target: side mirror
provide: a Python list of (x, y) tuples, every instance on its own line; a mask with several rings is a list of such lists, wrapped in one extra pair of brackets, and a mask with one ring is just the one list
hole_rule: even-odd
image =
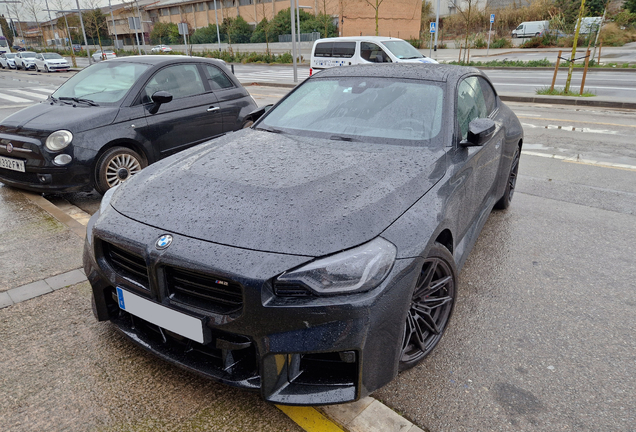
[(268, 104), (253, 111), (249, 113), (246, 117), (247, 118), (251, 118), (254, 122), (257, 120), (267, 112), (273, 107), (273, 104)]
[(155, 114), (159, 109), (162, 104), (171, 102), (173, 98), (171, 94), (165, 91), (156, 91), (152, 96), (153, 106), (149, 110), (150, 114)]
[(481, 146), (491, 137), (496, 128), (495, 122), (488, 118), (479, 118), (472, 120), (469, 124), (467, 138), (459, 143), (462, 147)]

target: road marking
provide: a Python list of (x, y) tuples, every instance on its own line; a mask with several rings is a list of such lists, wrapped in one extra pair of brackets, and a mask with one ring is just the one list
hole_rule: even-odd
[(582, 159), (577, 156), (567, 156), (552, 154), (528, 151), (524, 151), (520, 152), (525, 155), (532, 156), (556, 159), (561, 160), (565, 162), (608, 168), (632, 171), (636, 171), (636, 165), (621, 164), (591, 160), (587, 159)]
[(49, 96), (38, 93), (35, 93), (28, 91), (20, 89), (12, 89), (11, 92), (27, 96), (41, 100), (45, 99)]
[(277, 405), (275, 406), (284, 413), (307, 432), (343, 432), (345, 431), (331, 421), (312, 407), (296, 406), (289, 406)]
[(12, 102), (23, 103), (32, 103), (33, 101), (31, 100), (18, 97), (0, 93), (0, 99), (4, 99)]
[[(556, 119), (552, 118), (541, 118), (541, 120), (552, 121), (568, 122), (579, 123), (583, 123), (601, 125), (609, 126), (628, 127), (636, 128), (636, 125), (620, 124), (611, 123), (603, 122), (597, 122), (577, 120)], [(524, 116), (519, 116), (518, 114), (518, 118), (523, 118), (528, 119), (534, 117)]]

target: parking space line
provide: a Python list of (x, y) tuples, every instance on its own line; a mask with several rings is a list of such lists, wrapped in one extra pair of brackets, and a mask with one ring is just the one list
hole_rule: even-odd
[(311, 407), (299, 406), (289, 406), (277, 405), (275, 406), (284, 413), (297, 424), (307, 432), (345, 432), (345, 431), (315, 409)]
[(632, 171), (636, 171), (636, 165), (632, 165), (599, 161), (592, 160), (553, 154), (528, 151), (523, 150), (520, 154), (531, 156), (541, 157), (554, 159), (561, 160), (564, 162), (574, 163), (599, 167), (616, 169)]

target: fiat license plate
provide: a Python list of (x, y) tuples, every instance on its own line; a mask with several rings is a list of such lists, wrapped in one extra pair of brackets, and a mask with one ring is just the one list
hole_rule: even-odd
[(202, 320), (185, 314), (154, 302), (123, 289), (117, 286), (117, 294), (119, 307), (129, 313), (165, 329), (200, 343), (204, 343), (203, 325)]
[(15, 171), (25, 172), (25, 165), (24, 161), (19, 160), (2, 156), (0, 156), (0, 168), (3, 168)]

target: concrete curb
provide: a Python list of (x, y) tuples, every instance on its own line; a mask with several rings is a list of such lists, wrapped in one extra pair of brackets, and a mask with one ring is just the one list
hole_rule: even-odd
[(636, 102), (622, 102), (618, 101), (596, 100), (593, 98), (558, 96), (532, 96), (534, 95), (524, 96), (504, 95), (500, 94), (500, 100), (505, 101), (531, 103), (558, 104), (576, 106), (597, 107), (627, 109), (636, 109)]
[(59, 289), (79, 283), (87, 280), (85, 275), (83, 269), (77, 269), (64, 273), (14, 288), (8, 290), (0, 293), (0, 309), (49, 293)]
[(425, 432), (423, 430), (388, 407), (372, 397), (367, 397), (355, 402), (346, 404), (325, 406), (318, 407), (318, 410), (337, 424), (349, 432)]

